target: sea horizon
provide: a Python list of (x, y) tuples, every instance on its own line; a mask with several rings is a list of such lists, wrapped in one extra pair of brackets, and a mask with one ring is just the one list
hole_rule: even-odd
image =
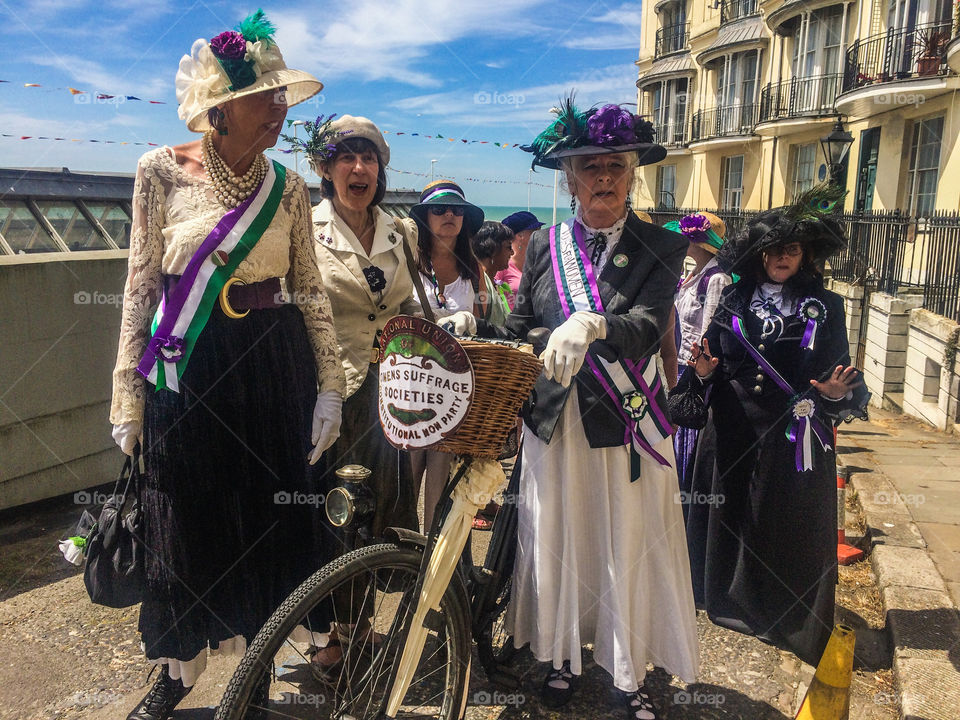
[[(481, 205), (486, 220), (501, 221), (508, 216), (516, 212), (523, 211), (527, 211), (531, 212), (542, 222), (547, 225), (552, 224), (553, 212), (553, 208), (549, 206), (530, 206), (529, 209), (526, 205), (516, 206), (494, 205)], [(559, 222), (564, 220), (570, 216), (569, 206), (558, 205), (557, 210), (557, 221)]]

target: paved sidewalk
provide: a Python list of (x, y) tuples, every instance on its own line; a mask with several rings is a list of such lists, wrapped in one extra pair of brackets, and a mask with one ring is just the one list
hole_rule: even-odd
[(960, 714), (960, 618), (957, 608), (960, 597), (960, 439), (936, 431), (907, 416), (871, 409), (871, 422), (845, 425), (839, 429), (839, 458), (850, 470), (850, 483), (863, 510), (875, 570), (881, 590), (902, 715), (907, 720), (955, 720)]

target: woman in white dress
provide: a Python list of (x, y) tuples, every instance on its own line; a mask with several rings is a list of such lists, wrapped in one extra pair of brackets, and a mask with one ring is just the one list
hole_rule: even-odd
[(533, 142), (534, 165), (563, 169), (574, 202), (575, 218), (534, 233), (528, 248), (516, 306), (502, 331), (480, 321), (479, 334), (524, 337), (531, 328), (546, 327), (553, 330), (543, 355), (544, 371), (523, 411), (525, 425), (519, 507), (519, 541), (511, 616), (516, 646), (529, 643), (535, 657), (552, 664), (543, 684), (542, 702), (556, 708), (569, 702), (581, 671), (581, 647), (592, 643), (594, 660), (612, 676), (614, 686), (622, 691), (629, 720), (650, 720), (658, 715), (643, 686), (647, 664), (657, 665), (691, 683), (698, 670), (696, 622), (681, 510), (676, 501), (676, 473), (663, 385), (655, 364), (659, 343), (672, 304), (687, 243), (677, 234), (644, 222), (629, 210), (628, 198), (638, 165), (662, 161), (666, 150), (654, 143), (650, 124), (612, 104), (580, 113), (568, 100), (554, 124)]

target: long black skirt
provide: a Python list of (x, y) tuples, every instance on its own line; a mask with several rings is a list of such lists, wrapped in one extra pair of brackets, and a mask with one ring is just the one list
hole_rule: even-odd
[(416, 489), (413, 481), (409, 453), (397, 449), (389, 444), (380, 425), (378, 413), (378, 367), (372, 364), (360, 388), (344, 402), (339, 438), (326, 454), (329, 459), (328, 470), (323, 480), (324, 489), (328, 492), (339, 484), (334, 470), (348, 464), (359, 464), (372, 471), (369, 484), (376, 497), (375, 514), (371, 524), (373, 537), (380, 537), (387, 527), (401, 527), (414, 530), (419, 530), (416, 502)]
[(716, 624), (757, 637), (780, 648), (787, 649), (809, 664), (817, 665), (834, 624), (837, 571), (836, 542), (836, 468), (834, 454), (815, 447), (814, 468), (808, 472), (795, 470), (795, 445), (784, 436), (789, 414), (783, 412), (783, 402), (772, 408), (757, 405), (737, 382), (715, 386), (708, 423), (698, 438), (687, 524), (687, 536), (695, 600)]
[(317, 395), (315, 364), (301, 313), (295, 306), (252, 311), (243, 319), (228, 319), (216, 305), (180, 381), (181, 392), (147, 390), (144, 429), (145, 479), (141, 494), (146, 548), (147, 596), (141, 607), (139, 625), (148, 658), (192, 659), (202, 650), (239, 635), (250, 641), (270, 614), (297, 585), (322, 565), (323, 549), (331, 541), (314, 469), (308, 463), (312, 414)]

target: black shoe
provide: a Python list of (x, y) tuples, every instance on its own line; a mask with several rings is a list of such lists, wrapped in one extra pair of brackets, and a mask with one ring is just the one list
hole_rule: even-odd
[(174, 680), (168, 675), (167, 666), (164, 665), (157, 680), (144, 698), (127, 717), (127, 720), (168, 720), (177, 704), (189, 693), (192, 688), (185, 688), (180, 680)]
[(577, 679), (570, 669), (570, 661), (564, 661), (560, 670), (551, 669), (546, 676), (541, 691), (541, 704), (545, 707), (553, 709), (562, 707), (570, 701), (574, 693), (575, 685)]
[(623, 693), (627, 714), (626, 713), (627, 720), (659, 720), (656, 711), (649, 697), (646, 693), (642, 684), (634, 693)]

